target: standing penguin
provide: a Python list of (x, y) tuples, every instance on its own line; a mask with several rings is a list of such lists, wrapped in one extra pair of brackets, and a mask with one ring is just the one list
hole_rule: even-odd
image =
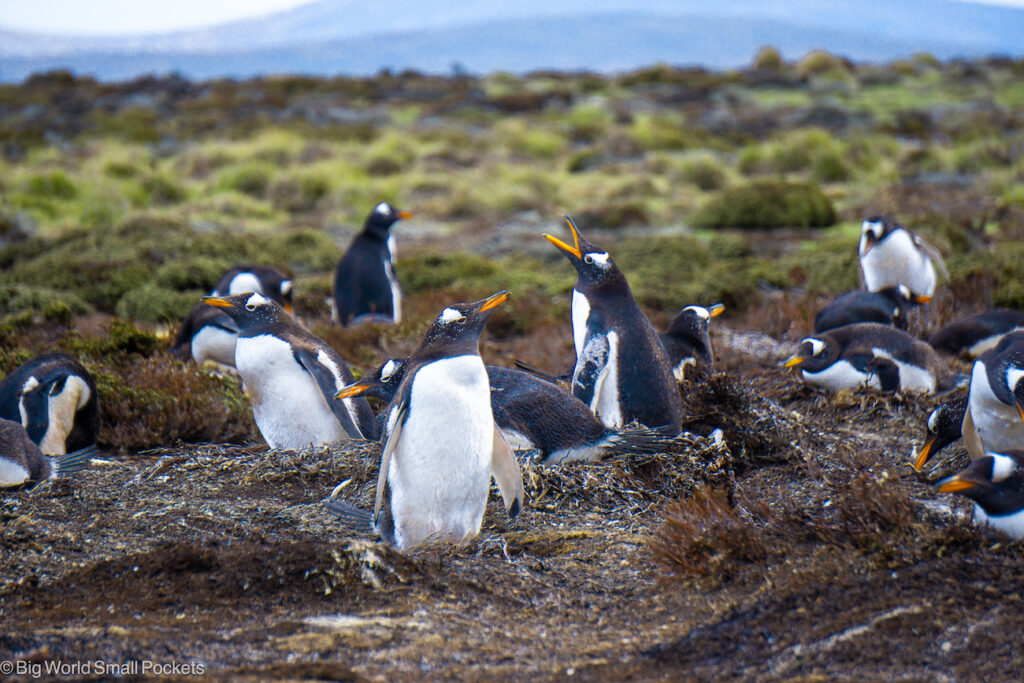
[(88, 465), (88, 460), (96, 451), (95, 444), (56, 458), (47, 457), (32, 440), (24, 428), (18, 423), (5, 419), (0, 419), (0, 488), (5, 487), (19, 486), (27, 483), (60, 478), (80, 470)]
[(1024, 448), (1024, 332), (1014, 332), (1003, 337), (995, 347), (983, 353), (975, 362), (972, 369), (968, 399), (967, 415), (970, 419), (985, 451), (1002, 452)]
[(455, 304), (445, 308), (435, 320), (422, 343), (408, 361), (404, 376), (389, 408), (373, 514), (334, 500), (328, 506), (351, 525), (363, 529), (372, 529), (393, 546), (404, 549), (432, 542), (460, 542), (479, 534), (492, 472), (497, 480), (510, 515), (517, 515), (522, 503), (523, 485), (518, 465), (493, 422), (488, 379), (479, 351), (479, 336), (493, 309), (508, 298), (508, 291), (471, 304)]
[(202, 301), (227, 313), (239, 329), (234, 363), (249, 392), (254, 418), (263, 437), (272, 448), (298, 449), (349, 439), (376, 438), (376, 426), (369, 406), (364, 399), (334, 400), (334, 394), (353, 379), (346, 363), (330, 346), (301, 327), (275, 302), (257, 293), (245, 293), (224, 297), (204, 297)]
[(667, 353), (674, 377), (680, 385), (684, 382), (687, 369), (692, 367), (699, 376), (711, 371), (714, 362), (708, 329), (711, 318), (721, 314), (725, 307), (719, 303), (708, 307), (692, 305), (683, 308), (671, 322), (666, 332), (660, 335), (660, 339)]
[(412, 213), (398, 211), (386, 202), (379, 203), (366, 219), (363, 230), (353, 240), (337, 267), (334, 288), (332, 318), (344, 326), (369, 321), (396, 323), (401, 320), (401, 292), (392, 267), (396, 257), (394, 237), (390, 233), (391, 226), (400, 219), (412, 218)]
[(62, 455), (95, 444), (99, 430), (99, 411), (97, 391), (93, 377), (80, 363), (70, 356), (60, 353), (47, 353), (32, 359), (7, 376), (0, 384), (0, 418), (18, 422), (25, 428), (30, 438), (47, 455)]
[(573, 290), (571, 307), (573, 336), (577, 359), (573, 374), (572, 393), (592, 410), (608, 428), (618, 428), (634, 420), (648, 427), (661, 428), (676, 434), (681, 430), (682, 412), (679, 393), (666, 352), (654, 328), (635, 300), (625, 277), (605, 251), (583, 239), (571, 218), (565, 216), (574, 240), (573, 246), (545, 233), (544, 237), (561, 250), (577, 270), (578, 276)]
[(979, 459), (973, 460), (967, 468), (954, 476), (944, 479), (937, 484), (938, 491), (944, 493), (956, 493), (970, 498), (974, 503), (974, 520), (981, 525), (990, 527), (1012, 538), (1024, 540), (1024, 451), (1016, 450), (1003, 453), (989, 453)]
[(948, 281), (949, 276), (942, 258), (937, 249), (886, 216), (874, 216), (863, 221), (859, 248), (860, 264), (865, 287), (872, 292), (904, 284), (915, 294), (933, 296), (936, 284), (935, 267), (939, 268)]

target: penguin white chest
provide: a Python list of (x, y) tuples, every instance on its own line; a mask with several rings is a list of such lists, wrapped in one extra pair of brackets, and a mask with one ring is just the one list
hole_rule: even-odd
[(930, 394), (936, 391), (936, 379), (929, 370), (894, 358), (892, 354), (883, 348), (874, 347), (872, 351), (875, 357), (890, 359), (897, 367), (899, 371), (900, 391), (906, 393), (915, 393)]
[(904, 230), (896, 230), (864, 254), (865, 243), (862, 237), (860, 261), (867, 289), (872, 292), (902, 284), (910, 288), (913, 292), (930, 296), (934, 293), (936, 282), (936, 275), (930, 258), (915, 245), (909, 233)]
[(878, 378), (856, 368), (846, 360), (839, 360), (818, 372), (802, 371), (802, 377), (806, 383), (822, 387), (831, 391), (839, 391), (845, 389), (853, 389), (866, 386), (870, 388), (879, 389), (880, 385)]
[(200, 365), (208, 360), (234, 368), (235, 349), (237, 334), (216, 326), (206, 325), (193, 336), (191, 343), (191, 354), (196, 363)]
[(1019, 539), (1024, 539), (1024, 510), (1006, 515), (998, 516), (988, 514), (975, 502), (974, 507), (975, 519), (979, 524), (993, 528), (1006, 535), (1012, 538)]
[(407, 414), (388, 472), (396, 540), (400, 547), (409, 547), (430, 540), (462, 541), (479, 533), (489, 487), (494, 425), (490, 401), (489, 381), (481, 359), (476, 354), (438, 360), (423, 366), (415, 374), (408, 401)]
[(1024, 425), (1015, 405), (1004, 404), (992, 391), (984, 363), (977, 361), (973, 365), (968, 398), (968, 408), (971, 412), (971, 417), (985, 450), (998, 452), (1019, 449), (1024, 445)]
[(260, 335), (252, 337), (240, 337), (236, 343), (235, 365), (249, 392), (255, 421), (263, 437), (272, 448), (300, 449), (308, 446), (332, 443), (348, 437), (328, 405), (315, 381), (294, 357), (290, 343), (271, 335)]
[(571, 312), (574, 344), (577, 357), (578, 359), (583, 352), (587, 331), (587, 323), (590, 312), (590, 305), (588, 299), (579, 290), (574, 289), (572, 293)]
[(0, 456), (0, 487), (4, 487), (17, 486), (25, 483), (29, 479), (30, 473), (25, 467), (4, 457)]

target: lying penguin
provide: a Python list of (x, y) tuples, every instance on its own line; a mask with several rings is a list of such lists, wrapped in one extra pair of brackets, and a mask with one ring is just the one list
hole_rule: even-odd
[(0, 487), (10, 487), (64, 477), (85, 468), (96, 451), (95, 444), (56, 458), (47, 457), (32, 440), (24, 428), (18, 423), (5, 419), (0, 419)]
[(935, 349), (954, 355), (964, 355), (970, 358), (976, 358), (986, 351), (994, 347), (1006, 334), (1024, 331), (1024, 312), (1008, 309), (995, 309), (957, 319), (947, 324), (930, 336), (929, 342)]
[(880, 290), (876, 292), (860, 291), (848, 292), (839, 296), (819, 311), (815, 316), (814, 333), (820, 333), (850, 324), (870, 322), (893, 326), (903, 330), (907, 328), (907, 314), (914, 306), (931, 301), (931, 296), (915, 294), (906, 286), (900, 285)]
[(721, 314), (725, 307), (718, 303), (708, 307), (692, 305), (684, 307), (671, 322), (666, 332), (658, 335), (666, 352), (674, 376), (678, 383), (683, 384), (688, 368), (697, 376), (702, 376), (713, 370), (714, 362), (708, 330), (711, 319)]
[(903, 284), (916, 294), (932, 297), (936, 286), (936, 267), (940, 270), (948, 281), (949, 276), (940, 253), (937, 249), (886, 216), (875, 216), (863, 221), (859, 250), (861, 271), (866, 289), (873, 292)]
[(99, 430), (99, 402), (95, 382), (91, 374), (73, 357), (60, 353), (47, 353), (32, 359), (8, 375), (0, 384), (0, 418), (18, 422), (25, 428), (30, 438), (47, 455), (62, 455), (95, 444)]
[(376, 439), (377, 427), (366, 399), (335, 400), (333, 396), (353, 379), (346, 363), (328, 344), (305, 330), (275, 302), (257, 293), (245, 293), (224, 297), (203, 297), (203, 303), (223, 311), (232, 319), (239, 331), (235, 351), (234, 365), (247, 387), (256, 424), (265, 440), (272, 448), (295, 449), (332, 443), (345, 439)]
[(954, 493), (968, 497), (974, 502), (974, 518), (979, 524), (990, 527), (1014, 539), (1024, 539), (1024, 451), (1015, 450), (1002, 453), (990, 453), (974, 461), (964, 470), (937, 483), (938, 492)]
[[(606, 428), (586, 406), (555, 384), (520, 370), (486, 365), (490, 388), (491, 405), (496, 425), (511, 448), (520, 451), (536, 451), (538, 460), (541, 464), (555, 464), (581, 460), (596, 460), (621, 452), (662, 452), (669, 439), (661, 432), (637, 425), (627, 426), (618, 430)], [(406, 361), (391, 359), (372, 372), (340, 391), (338, 397), (363, 395), (390, 403), (405, 373)]]
[(395, 547), (404, 549), (434, 542), (461, 542), (479, 534), (492, 473), (497, 481), (510, 516), (515, 516), (522, 506), (523, 486), (518, 464), (494, 423), (487, 373), (479, 353), (479, 337), (494, 308), (506, 300), (509, 292), (500, 292), (473, 304), (454, 304), (445, 308), (434, 321), (418, 349), (412, 354), (389, 409), (373, 513), (334, 500), (327, 505), (352, 529), (373, 531)]
[(813, 337), (803, 339), (795, 354), (785, 361), (785, 368), (799, 367), (806, 383), (834, 391), (866, 387), (887, 392), (916, 393), (929, 394), (946, 391), (956, 386), (960, 380), (949, 372), (930, 346), (899, 330), (876, 323), (859, 323), (838, 328)]

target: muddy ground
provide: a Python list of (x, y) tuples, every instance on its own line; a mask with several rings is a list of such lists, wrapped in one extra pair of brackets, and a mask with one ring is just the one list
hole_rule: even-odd
[[(269, 452), (263, 447), (183, 446), (131, 457), (106, 457), (79, 479), (6, 494), (0, 503), (0, 660), (200, 663), (209, 678), (310, 680), (501, 679), (837, 679), (990, 680), (1017, 676), (1024, 658), (1015, 641), (1023, 623), (1024, 547), (971, 528), (967, 505), (933, 493), (928, 483), (964, 464), (966, 455), (953, 447), (922, 477), (912, 472), (909, 453), (922, 440), (924, 419), (935, 401), (863, 394), (832, 396), (805, 387), (768, 357), (747, 355), (751, 339), (719, 327), (719, 374), (684, 390), (691, 429), (724, 428), (726, 448), (701, 440), (680, 440), (675, 452), (654, 456), (620, 456), (601, 464), (524, 470), (530, 504), (510, 523), (492, 494), (483, 534), (466, 546), (400, 554), (369, 539), (349, 537), (320, 504), (341, 483), (339, 495), (371, 505), (379, 446), (361, 442), (298, 454)], [(662, 523), (667, 515), (676, 521), (674, 534)]]

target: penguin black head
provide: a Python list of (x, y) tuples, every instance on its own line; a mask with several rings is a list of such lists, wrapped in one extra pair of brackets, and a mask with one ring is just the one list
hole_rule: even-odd
[(364, 224), (364, 232), (386, 239), (392, 225), (400, 219), (408, 219), (412, 217), (411, 212), (398, 211), (387, 202), (380, 202), (368, 216)]
[(967, 407), (967, 394), (965, 393), (935, 408), (929, 415), (927, 422), (927, 438), (924, 445), (917, 455), (913, 466), (916, 470), (920, 471), (932, 456), (948, 445), (962, 436), (962, 425)]
[(709, 326), (711, 318), (719, 315), (726, 309), (720, 302), (708, 307), (693, 305), (684, 307), (671, 322), (666, 333), (670, 335), (687, 335), (700, 337), (705, 334)]
[(373, 372), (344, 387), (335, 395), (335, 399), (343, 399), (361, 395), (370, 398), (376, 398), (389, 403), (396, 393), (405, 374), (406, 366), (406, 361), (401, 359), (389, 359)]
[(972, 499), (988, 514), (994, 516), (1002, 516), (1009, 515), (1024, 509), (1024, 451), (1009, 451), (1003, 454), (991, 453), (972, 462), (966, 469), (955, 475), (941, 480), (937, 485), (938, 491), (944, 493), (957, 493)]
[(629, 289), (625, 277), (612, 260), (607, 252), (584, 239), (569, 216), (564, 216), (573, 236), (574, 244), (570, 245), (551, 235), (544, 234), (545, 238), (561, 250), (579, 272), (575, 290), (585, 293), (603, 290)]
[(291, 278), (275, 268), (264, 266), (239, 265), (226, 271), (211, 294), (215, 296), (225, 296), (250, 292), (258, 292), (282, 305), (287, 312), (291, 313), (293, 309), (293, 284)]
[(267, 329), (287, 322), (288, 315), (281, 306), (274, 301), (258, 293), (244, 293), (223, 297), (208, 296), (200, 298), (203, 303), (222, 309), (235, 323), (238, 327), (241, 335)]
[(861, 256), (865, 255), (869, 250), (880, 242), (893, 232), (901, 227), (888, 217), (883, 215), (876, 215), (868, 218), (862, 222)]
[(477, 302), (453, 304), (445, 308), (432, 324), (415, 355), (422, 357), (451, 357), (467, 354), (478, 354), (479, 337), (494, 308), (508, 299), (509, 293), (506, 289)]
[(785, 361), (784, 367), (788, 368), (799, 367), (811, 372), (819, 372), (833, 363), (838, 356), (838, 347), (826, 339), (815, 337), (809, 337), (802, 340), (795, 353)]

